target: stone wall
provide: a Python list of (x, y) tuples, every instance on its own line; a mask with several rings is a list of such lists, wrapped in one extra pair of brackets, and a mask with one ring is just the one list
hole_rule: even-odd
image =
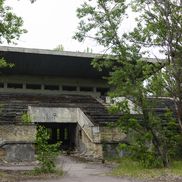
[(9, 162), (26, 161), (30, 161), (34, 160), (34, 155), (35, 151), (34, 149), (34, 145), (36, 133), (36, 126), (34, 125), (26, 125), (8, 124), (1, 124), (0, 127), (0, 160), (4, 160)]

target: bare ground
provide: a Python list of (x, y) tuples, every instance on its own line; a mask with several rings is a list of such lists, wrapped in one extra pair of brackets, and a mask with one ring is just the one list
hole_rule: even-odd
[[(103, 164), (96, 162), (87, 162), (81, 161), (75, 158), (67, 156), (60, 156), (57, 163), (58, 168), (62, 168), (65, 172), (64, 176), (44, 175), (32, 177), (30, 177), (22, 175), (20, 171), (24, 170), (28, 170), (33, 168), (33, 166), (18, 166), (13, 168), (9, 166), (8, 168), (2, 168), (5, 170), (10, 170), (9, 175), (7, 178), (0, 175), (0, 182), (21, 182), (25, 181), (28, 182), (59, 182), (142, 182), (141, 180), (131, 179), (126, 178), (122, 177), (115, 177), (107, 175), (112, 169), (113, 165), (109, 165)], [(182, 178), (175, 178), (172, 176), (161, 176), (163, 177), (150, 181), (151, 182), (182, 182)], [(145, 182), (149, 182), (149, 180), (144, 180)]]

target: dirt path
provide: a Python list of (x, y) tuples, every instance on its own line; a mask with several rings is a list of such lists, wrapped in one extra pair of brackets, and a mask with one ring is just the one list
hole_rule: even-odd
[[(65, 175), (62, 177), (61, 177), (58, 179), (47, 180), (47, 181), (52, 182), (135, 182), (132, 180), (130, 180), (119, 178), (108, 176), (105, 174), (111, 170), (111, 168), (107, 166), (100, 163), (86, 162), (82, 162), (71, 157), (65, 156), (61, 156), (59, 159), (58, 166), (63, 168), (64, 172), (65, 170)], [(30, 180), (26, 182), (41, 182), (46, 181), (45, 179), (43, 180)]]
[[(116, 177), (108, 176), (107, 173), (108, 173), (112, 170), (112, 166), (94, 162), (83, 162), (75, 158), (67, 156), (62, 156), (58, 158), (57, 165), (59, 168), (63, 168), (65, 175), (61, 177), (49, 176), (51, 175), (45, 176), (46, 175), (41, 176), (37, 176), (37, 177), (32, 179), (32, 176), (31, 178), (24, 176), (20, 176), (22, 175), (18, 171), (30, 170), (34, 168), (36, 163), (34, 163), (30, 164), (30, 163), (22, 165), (22, 164), (14, 166), (12, 165), (0, 165), (0, 170), (5, 170), (9, 171), (8, 177), (2, 177), (0, 172), (0, 182), (142, 182), (142, 181), (123, 178), (121, 177)], [(145, 180), (145, 182), (182, 182), (182, 178), (181, 177), (177, 178), (173, 176), (160, 176), (162, 177), (156, 179), (150, 180)], [(32, 180), (27, 180), (30, 179)]]

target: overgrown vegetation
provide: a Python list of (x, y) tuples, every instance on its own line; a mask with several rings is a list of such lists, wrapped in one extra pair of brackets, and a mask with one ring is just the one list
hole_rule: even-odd
[(21, 117), (21, 121), (25, 124), (30, 124), (31, 122), (31, 118), (29, 113), (25, 112), (24, 112)]
[(36, 147), (37, 159), (40, 163), (40, 167), (35, 168), (35, 173), (55, 173), (56, 171), (56, 159), (60, 153), (60, 147), (61, 143), (59, 142), (55, 144), (49, 144), (48, 141), (50, 137), (50, 132), (49, 134), (48, 128), (47, 130), (44, 126), (40, 126), (40, 124), (37, 128), (36, 143)]
[[(101, 57), (99, 57), (93, 61), (93, 66), (99, 70), (108, 70), (110, 74), (107, 79), (112, 89), (110, 93), (110, 97), (115, 98), (122, 97), (111, 110), (118, 112), (122, 112), (124, 116), (117, 121), (117, 126), (127, 133), (130, 138), (127, 145), (120, 146), (129, 152), (127, 153), (135, 159), (139, 160), (142, 165), (146, 167), (169, 167), (173, 160), (181, 141), (182, 131), (182, 59), (181, 55), (182, 45), (182, 26), (181, 1), (165, 0), (166, 1), (154, 0), (138, 0), (134, 1), (122, 0), (118, 1), (112, 0), (98, 0), (93, 3), (88, 0), (77, 10), (77, 15), (80, 20), (77, 32), (74, 37), (79, 41), (83, 41), (87, 38), (92, 38), (105, 49), (105, 54)], [(163, 108), (162, 113), (157, 113), (156, 109), (160, 103), (158, 102), (162, 96), (169, 97), (173, 99), (173, 109), (169, 108)], [(130, 13), (135, 17), (135, 27), (127, 32), (122, 29), (126, 23)], [(150, 57), (152, 53), (151, 50), (158, 51), (158, 53), (153, 55), (154, 59), (148, 59), (143, 57)], [(129, 102), (132, 102), (133, 107), (131, 111)], [(158, 56), (163, 57), (162, 61)]]
[(173, 176), (173, 178), (178, 177), (182, 178), (182, 173), (181, 175), (182, 167), (182, 162), (180, 161), (174, 161), (170, 168), (166, 169), (162, 168), (152, 169), (147, 169), (144, 167), (137, 161), (132, 160), (128, 158), (122, 158), (118, 159), (115, 159), (116, 162), (119, 163), (119, 166), (112, 171), (111, 174), (111, 175), (118, 176), (125, 176), (135, 178), (142, 178), (150, 180), (148, 179), (160, 178), (164, 176)]

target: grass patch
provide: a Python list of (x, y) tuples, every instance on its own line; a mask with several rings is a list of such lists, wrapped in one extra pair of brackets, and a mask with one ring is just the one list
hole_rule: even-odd
[(0, 172), (0, 178), (7, 176), (6, 175), (6, 173), (1, 171)]
[(177, 175), (182, 176), (182, 161), (174, 161), (170, 170), (171, 170), (171, 172)]
[(16, 171), (12, 170), (14, 171), (8, 170), (0, 171), (0, 181), (3, 180), (1, 181), (16, 182), (27, 180), (31, 180), (48, 179), (56, 179), (62, 176), (63, 176), (63, 171), (60, 169), (58, 169), (52, 173), (39, 173), (35, 170), (27, 171), (19, 171), (21, 170)]
[(130, 158), (123, 158), (121, 159), (117, 159), (111, 160), (118, 163), (118, 167), (114, 169), (111, 173), (111, 175), (117, 176), (121, 176), (135, 178), (145, 179), (145, 178), (149, 179), (158, 178), (162, 176), (167, 176), (169, 175), (174, 176), (178, 176), (182, 177), (182, 161), (175, 161), (171, 166), (171, 168), (161, 168), (147, 169), (142, 166), (139, 162), (131, 160)]

